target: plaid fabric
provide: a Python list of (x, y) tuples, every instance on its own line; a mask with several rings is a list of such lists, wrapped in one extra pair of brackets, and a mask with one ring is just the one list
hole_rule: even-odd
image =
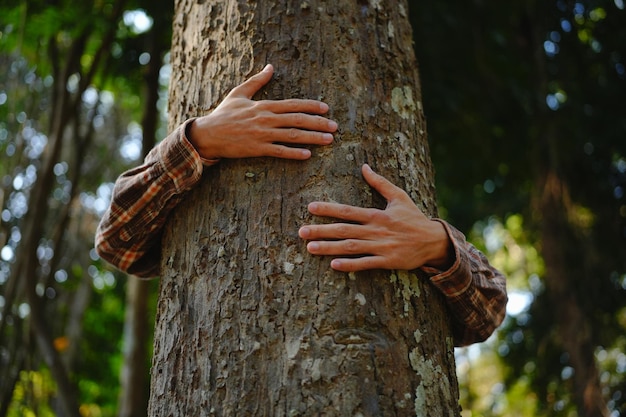
[(163, 227), (171, 210), (179, 203), (186, 193), (198, 183), (202, 175), (203, 165), (199, 156), (184, 134), (188, 121), (173, 132), (147, 155), (143, 164), (122, 174), (115, 183), (111, 205), (105, 213), (97, 229), (95, 240), (96, 250), (100, 257), (125, 272), (144, 278), (158, 276), (161, 254), (160, 240)]
[(455, 255), (455, 263), (446, 271), (440, 271), (433, 268), (425, 267), (421, 268), (429, 277), (434, 286), (444, 294), (452, 319), (452, 328), (455, 346), (463, 346), (486, 340), (502, 322), (505, 316), (507, 300), (506, 279), (499, 271), (491, 266), (485, 255), (468, 242), (463, 234), (443, 220), (433, 219), (442, 223), (453, 243)]
[[(161, 232), (169, 214), (184, 197), (185, 193), (195, 186), (202, 176), (203, 166), (213, 164), (217, 160), (203, 161), (185, 136), (188, 121), (173, 132), (147, 155), (143, 165), (123, 173), (118, 179), (114, 187), (111, 205), (104, 215), (98, 227), (95, 242), (97, 252), (101, 258), (125, 272), (143, 278), (158, 277), (161, 255)], [(500, 324), (504, 318), (507, 299), (505, 277), (491, 266), (485, 256), (473, 246), (467, 242), (464, 235), (443, 220), (435, 219), (443, 224), (453, 243), (456, 260), (450, 269), (443, 271), (428, 267), (420, 268), (445, 297), (452, 319), (452, 327), (455, 346), (461, 346), (485, 340)]]

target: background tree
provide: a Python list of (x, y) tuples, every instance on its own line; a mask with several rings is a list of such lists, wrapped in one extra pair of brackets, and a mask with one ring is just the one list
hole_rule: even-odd
[[(532, 289), (534, 298), (530, 311), (508, 322), (499, 350), (508, 366), (505, 391), (528, 379), (539, 400), (535, 415), (567, 415), (573, 411), (583, 415), (608, 415), (609, 409), (623, 411), (623, 377), (609, 378), (608, 374), (623, 374), (614, 363), (598, 364), (598, 360), (623, 350), (626, 257), (624, 197), (625, 117), (619, 102), (624, 93), (624, 5), (622, 1), (523, 2), (513, 5), (494, 2), (451, 2), (436, 5), (438, 12), (413, 2), (417, 44), (424, 80), (425, 107), (428, 111), (435, 164), (439, 168), (438, 191), (449, 218), (466, 231), (474, 220), (496, 215), (506, 225), (523, 224), (523, 234), (513, 226), (512, 233), (539, 250), (544, 266), (512, 282), (513, 287)], [(441, 43), (431, 49), (424, 39), (438, 39)], [(521, 276), (514, 269), (510, 271), (510, 277)], [(458, 153), (474, 157), (458, 158)]]
[[(567, 416), (579, 414), (573, 381), (578, 373), (557, 324), (555, 310), (562, 299), (575, 300), (591, 328), (587, 352), (592, 351), (606, 405), (613, 415), (626, 414), (626, 340), (624, 242), (626, 173), (623, 106), (626, 33), (624, 2), (615, 0), (497, 2), (448, 0), (436, 2), (408, 2), (420, 69), (441, 216), (452, 221), (489, 254), (491, 260), (507, 273), (511, 298), (527, 300), (526, 308), (512, 312), (500, 334), (486, 343), (457, 351), (463, 415), (508, 416)], [(104, 265), (89, 252), (97, 217), (106, 204), (112, 180), (141, 156), (142, 124), (142, 73), (155, 58), (146, 45), (150, 34), (135, 24), (152, 20), (157, 27), (157, 10), (172, 10), (169, 2), (128, 1), (115, 25), (115, 37), (75, 114), (80, 122), (68, 128), (54, 178), (37, 259), (41, 280), (52, 274), (53, 280), (36, 288), (45, 297), (45, 323), (54, 338), (52, 342), (69, 371), (83, 415), (115, 416), (119, 405), (121, 353), (127, 278)], [(55, 77), (48, 52), (49, 39), (59, 44), (59, 67), (66, 65), (66, 52), (86, 26), (91, 34), (80, 59), (82, 75), (91, 62), (111, 16), (114, 2), (18, 1), (0, 2), (0, 320), (0, 415), (49, 415), (59, 407), (56, 383), (35, 344), (29, 326), (29, 306), (23, 297), (13, 297), (9, 277), (21, 250), (24, 219), (49, 133), (52, 91), (69, 89), (75, 96), (78, 76)], [(558, 297), (550, 294), (542, 255), (542, 213), (539, 209), (540, 172), (558, 172), (568, 222), (560, 227), (570, 239), (558, 237), (557, 248), (567, 248), (573, 271), (567, 278), (567, 290), (575, 289), (576, 296)], [(73, 128), (85, 132), (93, 119), (94, 133), (78, 171)], [(266, 96), (279, 92), (288, 81), (286, 67), (282, 65)], [(359, 36), (360, 13), (340, 33)], [(220, 87), (219, 95), (245, 77), (245, 70), (231, 74), (233, 80)], [(161, 69), (161, 88), (167, 82), (168, 64)], [(70, 181), (77, 189), (69, 206)], [(165, 137), (167, 127), (160, 125), (156, 137)], [(63, 207), (70, 212), (70, 222), (63, 222)], [(158, 103), (161, 111), (167, 99), (162, 92)], [(353, 186), (368, 188), (355, 177)], [(151, 316), (155, 304), (151, 297), (148, 308)]]
[[(124, 342), (124, 357), (120, 382), (119, 417), (139, 417), (147, 415), (147, 410), (149, 395), (149, 371), (151, 355), (151, 346), (154, 323), (153, 307), (150, 309), (151, 294), (155, 294), (155, 284), (148, 281), (132, 278), (127, 282), (126, 297)], [(151, 2), (146, 11), (153, 19), (153, 26), (143, 39), (145, 43), (143, 47), (151, 57), (143, 75), (144, 85), (143, 92), (143, 109), (141, 122), (142, 140), (141, 147), (144, 158), (156, 144), (160, 115), (158, 107), (161, 87), (160, 72), (164, 64), (163, 60), (171, 44), (171, 20), (173, 3), (169, 2)]]
[(269, 159), (225, 160), (207, 172), (201, 184), (187, 196), (165, 229), (161, 285), (156, 331), (150, 415), (195, 415), (206, 412), (224, 415), (285, 415), (289, 414), (370, 415), (458, 415), (458, 394), (450, 330), (441, 297), (416, 271), (377, 271), (347, 275), (330, 270), (328, 260), (309, 256), (297, 233), (298, 225), (311, 220), (305, 213), (307, 203), (319, 198), (364, 206), (385, 207), (381, 197), (372, 194), (357, 173), (365, 160), (405, 189), (426, 212), (435, 214), (433, 179), (422, 115), (419, 86), (406, 2), (311, 1), (307, 3), (227, 1), (201, 3), (182, 1), (176, 3), (170, 89), (170, 131), (187, 118), (211, 109), (235, 85), (270, 61), (278, 69), (274, 80), (258, 98), (312, 97), (325, 99), (333, 110), (332, 116), (342, 127), (335, 146), (314, 150), (315, 156), (307, 163)]
[[(110, 164), (121, 143), (129, 148), (132, 140), (125, 127), (139, 111), (121, 112), (121, 108), (139, 94), (141, 72), (152, 50), (141, 50), (141, 34), (129, 12), (139, 8), (139, 2), (112, 1), (93, 3), (51, 2), (4, 2), (0, 8), (2, 19), (0, 34), (3, 72), (0, 83), (3, 96), (0, 149), (7, 157), (0, 166), (3, 177), (1, 239), (2, 249), (0, 339), (1, 358), (0, 375), (0, 415), (61, 413), (71, 415), (85, 414), (94, 400), (104, 405), (107, 398), (117, 397), (116, 383), (104, 383), (117, 376), (119, 338), (123, 316), (119, 295), (122, 285), (114, 292), (115, 276), (95, 269), (89, 252), (98, 215), (96, 189), (119, 172), (122, 163)], [(159, 30), (161, 54), (170, 42), (168, 32), (170, 15)], [(112, 373), (103, 365), (105, 356), (114, 364)], [(162, 64), (158, 53), (154, 60), (157, 76)], [(154, 108), (152, 118), (159, 118)], [(125, 95), (114, 97), (121, 90)]]
[[(84, 67), (81, 59), (88, 49), (88, 41), (94, 27), (78, 25), (70, 41), (66, 43), (55, 37), (46, 38), (53, 83), (49, 98), (51, 104), (45, 129), (47, 133), (37, 165), (28, 165), (36, 170), (29, 194), (23, 194), (28, 200), (28, 209), (20, 220), (21, 239), (8, 279), (5, 296), (9, 300), (5, 305), (0, 331), (4, 332), (8, 318), (13, 317), (22, 320), (9, 309), (16, 302), (26, 301), (28, 308), (28, 325), (39, 353), (51, 372), (57, 384), (60, 404), (64, 414), (78, 416), (78, 404), (75, 390), (69, 376), (68, 371), (53, 343), (54, 339), (46, 320), (44, 291), (53, 281), (61, 253), (61, 237), (70, 218), (70, 203), (77, 194), (77, 181), (81, 173), (86, 151), (93, 138), (93, 118), (98, 112), (87, 113), (88, 122), (83, 125), (78, 117), (83, 95), (91, 84), (114, 38), (115, 25), (104, 26), (98, 34), (102, 40), (93, 50), (92, 61)], [(67, 187), (62, 191), (65, 195), (52, 206), (47, 203), (55, 187), (55, 170), (62, 157), (64, 145), (68, 141), (74, 145), (65, 155), (69, 157), (72, 177), (66, 183)], [(31, 4), (39, 13), (55, 15), (56, 21), (51, 19), (46, 22), (58, 26), (68, 22), (53, 8), (38, 4)], [(122, 13), (121, 3), (117, 2), (105, 16), (115, 23)], [(6, 379), (10, 388), (15, 379), (13, 375)], [(28, 8), (14, 9), (27, 16)], [(43, 34), (35, 32), (34, 37), (39, 39)], [(77, 13), (88, 12), (78, 7)], [(47, 248), (52, 252), (50, 256), (45, 255)], [(13, 330), (22, 328), (13, 326)]]

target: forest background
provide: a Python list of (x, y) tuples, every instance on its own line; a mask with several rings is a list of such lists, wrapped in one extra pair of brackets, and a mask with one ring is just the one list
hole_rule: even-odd
[[(487, 342), (456, 350), (463, 416), (583, 416), (588, 384), (598, 387), (598, 401), (611, 417), (626, 415), (626, 12), (623, 0), (502, 2), (490, 0), (424, 2), (411, 0), (409, 4), (436, 177), (440, 214), (463, 231), (508, 277), (510, 300), (506, 322)], [(124, 170), (138, 164), (155, 141), (166, 136), (168, 64), (173, 4), (163, 0), (35, 1), (6, 1), (0, 4), (0, 340), (0, 416), (53, 416), (66, 404), (74, 404), (83, 416), (122, 416), (127, 403), (138, 403), (141, 410), (147, 386), (139, 393), (124, 389), (135, 374), (149, 368), (151, 335), (138, 335), (134, 328), (152, 329), (158, 281), (151, 281), (140, 291), (126, 291), (134, 279), (109, 268), (93, 252), (93, 235), (99, 218), (108, 204), (113, 181)], [(143, 368), (130, 358), (137, 345), (143, 354)], [(141, 314), (131, 317), (139, 299), (147, 302)]]

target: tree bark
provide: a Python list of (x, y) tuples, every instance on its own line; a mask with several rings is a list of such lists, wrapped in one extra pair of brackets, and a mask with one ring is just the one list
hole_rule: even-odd
[(300, 225), (321, 220), (312, 219), (305, 208), (310, 201), (323, 199), (356, 205), (384, 208), (385, 202), (360, 179), (359, 168), (365, 161), (408, 192), (425, 213), (436, 214), (432, 172), (406, 2), (324, 1), (271, 1), (250, 3), (242, 0), (199, 2), (180, 0), (176, 5), (172, 53), (173, 75), (170, 86), (170, 128), (215, 106), (230, 89), (270, 62), (276, 67), (274, 79), (259, 95), (258, 99), (313, 98), (327, 101), (341, 128), (332, 146), (313, 149), (314, 156), (307, 163), (263, 158), (225, 161), (207, 170), (201, 183), (171, 217), (164, 234), (161, 290), (157, 316), (149, 416), (205, 415), (270, 416), (287, 415), (410, 415), (457, 416), (459, 412), (452, 339), (443, 299), (417, 271), (375, 271), (352, 274), (333, 272), (328, 259), (310, 256), (296, 233)]
[[(124, 324), (124, 338), (123, 361), (120, 379), (120, 396), (117, 417), (143, 417), (147, 415), (147, 407), (149, 395), (149, 342), (152, 338), (149, 327), (149, 318), (148, 301), (152, 287), (148, 281), (130, 277), (127, 283), (126, 296), (126, 308)], [(164, 26), (167, 20), (157, 18), (153, 28), (148, 35), (148, 48), (151, 58), (144, 74), (143, 85), (143, 101), (144, 105), (141, 125), (143, 134), (142, 141), (142, 150), (144, 158), (154, 146), (156, 142), (156, 132), (159, 120), (158, 102), (160, 85), (159, 80), (159, 72), (163, 64), (162, 56), (168, 45), (159, 40), (162, 33), (167, 30)]]

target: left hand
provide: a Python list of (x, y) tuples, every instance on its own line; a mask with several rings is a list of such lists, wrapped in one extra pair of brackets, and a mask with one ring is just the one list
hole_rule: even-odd
[(240, 158), (266, 156), (286, 159), (305, 160), (311, 157), (311, 150), (293, 145), (328, 145), (333, 142), (333, 134), (337, 129), (337, 123), (322, 116), (330, 110), (327, 104), (316, 100), (296, 99), (274, 100), (252, 100), (253, 96), (271, 80), (274, 70), (273, 65), (267, 65), (264, 69), (233, 89), (214, 111), (193, 121), (190, 127), (189, 140), (203, 159)]
[(371, 208), (363, 208), (341, 204), (322, 202), (313, 202), (308, 205), (309, 212), (315, 215), (340, 219), (347, 222), (316, 225), (306, 225), (300, 228), (299, 236), (310, 241), (307, 245), (307, 249), (311, 254), (338, 256), (331, 261), (331, 267), (336, 270), (347, 272), (375, 269), (395, 269), (410, 270), (426, 265), (443, 269), (452, 264), (451, 243), (444, 226), (440, 222), (431, 220), (416, 206), (406, 192), (373, 171), (366, 163), (362, 168), (362, 173), (366, 181), (387, 200), (387, 207), (383, 210)]

